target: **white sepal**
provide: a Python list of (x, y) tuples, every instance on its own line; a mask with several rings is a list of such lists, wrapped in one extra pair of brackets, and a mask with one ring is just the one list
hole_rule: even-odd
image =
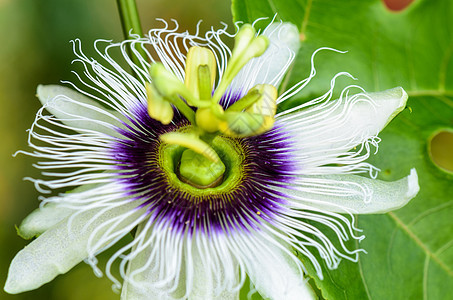
[(263, 68), (256, 78), (256, 83), (269, 83), (278, 88), (282, 80), (299, 49), (300, 45), (299, 31), (294, 24), (285, 22), (287, 23), (274, 23), (268, 26), (263, 33), (263, 35), (267, 36), (270, 42), (269, 47), (263, 56), (262, 60), (267, 62), (268, 66), (268, 70)]
[(400, 87), (376, 93), (361, 93), (349, 96), (351, 86), (342, 91), (341, 99), (330, 101), (323, 101), (317, 104), (318, 99), (313, 100), (314, 106), (309, 103), (302, 105), (310, 107), (297, 111), (289, 110), (276, 115), (277, 121), (285, 126), (285, 131), (291, 134), (296, 149), (301, 149), (299, 156), (300, 164), (304, 166), (304, 174), (319, 175), (315, 168), (322, 165), (351, 165), (357, 168), (361, 166), (360, 162), (366, 159), (371, 151), (369, 143), (377, 147), (379, 140), (376, 136), (395, 116), (405, 108), (408, 97), (407, 93)]
[(234, 79), (230, 86), (230, 90), (237, 93), (241, 93), (245, 95), (252, 87), (258, 84), (269, 84), (278, 87), (291, 64), (300, 47), (299, 38), (299, 33), (297, 27), (290, 23), (273, 23), (266, 28), (263, 35), (268, 37), (270, 43), (268, 48), (262, 56), (254, 58), (246, 64)]
[(266, 298), (277, 300), (281, 299), (290, 300), (315, 300), (317, 298), (309, 284), (307, 283), (308, 279), (304, 279), (303, 272), (300, 265), (296, 264), (297, 258), (290, 252), (289, 247), (282, 241), (273, 240), (268, 242), (260, 237), (255, 239), (255, 243), (252, 239), (243, 240), (248, 244), (247, 251), (240, 254), (246, 262), (247, 273), (258, 292)]
[[(189, 300), (202, 300), (206, 299), (219, 300), (239, 300), (239, 288), (235, 291), (230, 291), (224, 290), (219, 294), (216, 293), (216, 287), (220, 285), (220, 282), (216, 282), (216, 278), (220, 278), (222, 280), (225, 276), (223, 269), (219, 268), (218, 272), (221, 272), (218, 274), (213, 274), (212, 269), (209, 268), (203, 265), (203, 260), (201, 257), (199, 252), (195, 249), (192, 251), (193, 279), (193, 288), (190, 295)], [(238, 268), (237, 262), (233, 262), (236, 264), (230, 267), (233, 268)], [(206, 256), (204, 259), (207, 260)], [(220, 275), (218, 277), (215, 275)]]
[(36, 209), (25, 218), (22, 222), (18, 229), (18, 232), (20, 236), (26, 239), (30, 239), (41, 234), (47, 230), (60, 222), (65, 219), (74, 212), (74, 209), (64, 207), (55, 203), (48, 203), (44, 206)]
[[(136, 207), (137, 203), (129, 203), (111, 209), (100, 214), (101, 209), (94, 209), (82, 212), (73, 218), (69, 217), (46, 231), (23, 249), (17, 253), (10, 265), (8, 276), (4, 289), (7, 292), (13, 294), (35, 289), (52, 280), (58, 275), (68, 271), (88, 256), (88, 242), (92, 235), (93, 231), (100, 227), (96, 236), (100, 236), (111, 228), (102, 224), (120, 215), (128, 212)], [(138, 217), (135, 215), (128, 215), (117, 227), (126, 226)]]
[[(131, 253), (127, 257), (128, 263), (121, 294), (121, 300), (161, 299), (164, 300), (169, 300), (183, 297), (185, 291), (178, 286), (175, 290), (169, 293), (165, 290), (169, 288), (170, 283), (164, 284), (159, 284), (161, 281), (159, 270), (161, 266), (156, 265), (156, 261), (152, 258), (153, 254), (153, 250), (159, 250), (159, 246), (151, 242), (153, 240), (150, 237), (153, 226), (147, 223), (149, 220), (138, 225), (135, 237), (134, 244), (131, 249)], [(180, 275), (183, 276), (183, 271)]]
[[(219, 300), (239, 300), (239, 287), (233, 291), (224, 289), (218, 290), (222, 283), (216, 280), (225, 280), (224, 271), (221, 267), (215, 271), (220, 272), (213, 275), (213, 270), (203, 263), (212, 262), (209, 256), (215, 254), (210, 252), (202, 258), (200, 250), (192, 240), (184, 238), (180, 250), (177, 258), (159, 255), (160, 250), (168, 255), (168, 249), (160, 249), (155, 247), (163, 242), (155, 240), (150, 236), (157, 236), (156, 231), (162, 230), (167, 231), (166, 225), (162, 228), (158, 225), (153, 225), (143, 222), (138, 226), (134, 243), (130, 254), (126, 257), (128, 264), (121, 295), (121, 300), (162, 299), (167, 300), (178, 299), (202, 300), (206, 299)], [(177, 277), (170, 280), (163, 274), (158, 272), (163, 268), (168, 269), (177, 268), (168, 272), (172, 274), (176, 272)], [(176, 239), (183, 239), (181, 235), (174, 233)], [(237, 262), (232, 268), (238, 271)], [(168, 237), (168, 241), (174, 239)], [(168, 243), (166, 246), (171, 247)]]
[(310, 178), (304, 177), (297, 180), (295, 186), (284, 191), (293, 201), (331, 212), (346, 213), (369, 214), (386, 213), (400, 208), (407, 204), (410, 200), (416, 196), (419, 190), (418, 177), (415, 169), (411, 169), (410, 175), (399, 180), (391, 182), (366, 178), (361, 176), (348, 174), (338, 175), (314, 176)]
[[(18, 229), (18, 233), (22, 238), (26, 239), (30, 239), (34, 237), (38, 236), (47, 230), (63, 220), (77, 210), (63, 205), (58, 204), (54, 202), (48, 202), (41, 206), (37, 209), (36, 209), (25, 218), (21, 223)], [(72, 194), (82, 192), (91, 189), (96, 185), (86, 185), (84, 186), (78, 187), (67, 193), (67, 194), (71, 193)]]
[(120, 136), (118, 132), (113, 129), (116, 127), (123, 127), (121, 122), (127, 119), (123, 117), (119, 113), (104, 107), (95, 101), (80, 93), (64, 86), (54, 85), (39, 85), (37, 89), (37, 96), (46, 109), (63, 123), (76, 131), (83, 131), (87, 130), (104, 133), (111, 136)]

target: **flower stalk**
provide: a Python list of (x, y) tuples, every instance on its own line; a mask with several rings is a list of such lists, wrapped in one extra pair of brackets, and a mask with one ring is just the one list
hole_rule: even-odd
[[(141, 26), (140, 19), (138, 13), (137, 6), (135, 0), (117, 0), (117, 4), (122, 26), (123, 32), (125, 39), (129, 38), (131, 34), (135, 34), (143, 38), (143, 32)], [(139, 60), (133, 52), (132, 49), (128, 49), (129, 55), (132, 59), (135, 64), (139, 65)], [(147, 56), (144, 50), (140, 48), (135, 48), (142, 57), (146, 59)]]

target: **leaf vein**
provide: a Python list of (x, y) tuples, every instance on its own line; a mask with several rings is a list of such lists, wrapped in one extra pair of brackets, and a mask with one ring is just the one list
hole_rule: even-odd
[(410, 97), (424, 97), (429, 96), (438, 97), (445, 96), (449, 97), (453, 97), (453, 91), (449, 90), (416, 90), (412, 91), (409, 91), (407, 92)]
[(308, 23), (311, 10), (313, 0), (308, 0), (305, 8), (305, 12), (304, 17), (302, 21), (300, 31), (301, 37), (305, 37), (306, 30)]
[(412, 226), (418, 222), (425, 217), (437, 212), (445, 208), (453, 205), (453, 200), (451, 200), (447, 202), (431, 208), (421, 213), (413, 219), (412, 220), (408, 225), (409, 227)]
[(445, 251), (452, 246), (453, 246), (453, 239), (449, 241), (440, 247), (439, 248), (435, 253), (435, 254), (439, 256), (440, 255)]
[(452, 41), (449, 46), (445, 53), (440, 65), (439, 70), (439, 90), (443, 91), (444, 90), (445, 90), (446, 77), (448, 64), (450, 60), (453, 53), (453, 41)]
[[(369, 300), (373, 300), (372, 299), (371, 295), (369, 291), (368, 285), (365, 280), (365, 277), (363, 271), (363, 267), (361, 261), (360, 255), (359, 255), (357, 263), (358, 263), (358, 267), (360, 276), (366, 293)], [(359, 249), (358, 241), (356, 239), (355, 244), (356, 242), (356, 248)]]
[(426, 255), (423, 271), (423, 299), (426, 300), (428, 299), (428, 273), (430, 260), (429, 255)]
[(453, 277), (453, 270), (450, 269), (444, 262), (440, 260), (436, 254), (431, 251), (409, 227), (400, 219), (392, 212), (389, 212), (388, 215), (400, 226), (402, 230), (406, 232), (423, 251), (442, 268), (449, 276)]

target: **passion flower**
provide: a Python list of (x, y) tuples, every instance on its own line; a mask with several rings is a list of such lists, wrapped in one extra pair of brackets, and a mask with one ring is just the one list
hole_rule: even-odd
[[(345, 87), (338, 100), (331, 100), (336, 78), (351, 75), (341, 72), (332, 80), (330, 90), (314, 100), (277, 114), (277, 106), (301, 91), (316, 74), (313, 62), (310, 76), (280, 94), (277, 90), (299, 47), (297, 29), (291, 24), (273, 23), (260, 36), (251, 25), (244, 25), (234, 34), (226, 34), (226, 28), (209, 31), (204, 35), (177, 32), (177, 28), (152, 29), (147, 37), (107, 45), (103, 51), (97, 49), (100, 60), (89, 58), (82, 53), (79, 40), (74, 42), (76, 61), (84, 66), (84, 73), (77, 75), (83, 87), (39, 86), (37, 94), (43, 104), (30, 131), (29, 144), (35, 150), (26, 153), (41, 159), (35, 166), (43, 171), (44, 179), (30, 179), (43, 194), (62, 189), (73, 191), (43, 197), (41, 207), (26, 218), (18, 230), (25, 238), (38, 237), (16, 255), (11, 264), (5, 290), (12, 294), (37, 288), (85, 260), (101, 276), (96, 256), (133, 231), (133, 240), (117, 251), (108, 261), (105, 272), (118, 289), (122, 286), (122, 299), (236, 299), (247, 275), (261, 295), (274, 299), (307, 299), (315, 297), (304, 277), (304, 267), (295, 252), (308, 256), (322, 279), (321, 267), (313, 254), (318, 253), (330, 268), (336, 268), (342, 258), (357, 261), (359, 250), (349, 251), (343, 243), (350, 238), (363, 239), (354, 226), (352, 213), (382, 213), (401, 207), (417, 194), (419, 188), (415, 169), (407, 177), (395, 182), (385, 182), (356, 175), (367, 171), (374, 176), (377, 169), (365, 161), (379, 142), (377, 135), (393, 117), (405, 107), (407, 96), (402, 87), (369, 94), (356, 86)], [(121, 279), (111, 274), (111, 265), (119, 260)], [(115, 61), (110, 53), (120, 49), (124, 62)], [(223, 40), (235, 37), (235, 48), (231, 51)], [(330, 230), (336, 234), (336, 241), (331, 241), (324, 230)], [(129, 57), (127, 49), (137, 56), (138, 65)], [(139, 56), (138, 47), (146, 53), (146, 57)], [(124, 68), (124, 64), (132, 69), (132, 75)]]

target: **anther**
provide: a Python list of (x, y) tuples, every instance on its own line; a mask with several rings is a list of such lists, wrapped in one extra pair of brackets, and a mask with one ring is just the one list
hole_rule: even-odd
[(185, 85), (197, 99), (208, 100), (211, 98), (211, 93), (215, 82), (216, 74), (216, 60), (213, 53), (210, 49), (203, 47), (195, 46), (190, 48), (186, 58), (185, 75), (184, 83)]
[(146, 87), (148, 106), (148, 114), (154, 119), (159, 121), (165, 125), (169, 124), (173, 118), (174, 113), (171, 104), (161, 97), (152, 84), (146, 83), (145, 87)]

